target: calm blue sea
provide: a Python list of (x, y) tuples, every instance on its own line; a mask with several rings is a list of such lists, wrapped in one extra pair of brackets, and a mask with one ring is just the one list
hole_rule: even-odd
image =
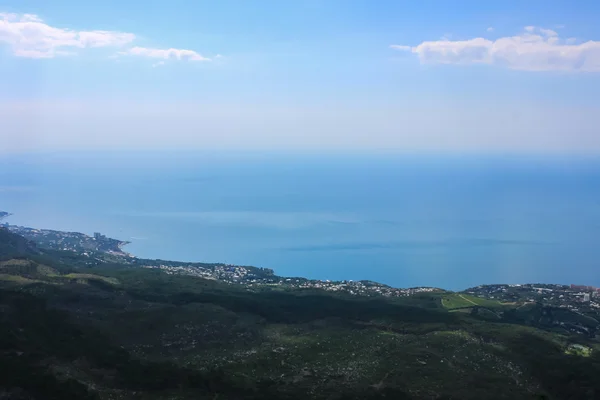
[(116, 238), (133, 241), (125, 250), (141, 257), (201, 261), (214, 261), (273, 268), (278, 274), (325, 279), (370, 279), (400, 287), (423, 285), (459, 289), (486, 283), (550, 282), (600, 285), (600, 161), (588, 159), (505, 157), (319, 155), (219, 154), (183, 152), (182, 153), (44, 154), (0, 157), (0, 209), (14, 213), (7, 222), (35, 227), (86, 232), (101, 232)]

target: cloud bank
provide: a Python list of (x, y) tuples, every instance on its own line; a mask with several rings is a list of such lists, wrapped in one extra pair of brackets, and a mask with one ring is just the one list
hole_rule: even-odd
[(72, 53), (75, 49), (105, 47), (116, 47), (125, 45), (135, 40), (135, 35), (131, 33), (99, 30), (83, 31), (78, 31), (50, 26), (37, 16), (32, 14), (24, 14), (20, 15), (8, 13), (0, 13), (0, 41), (10, 46), (14, 55), (19, 57), (36, 58), (52, 58), (58, 55), (64, 55)]
[(554, 30), (531, 26), (527, 26), (522, 33), (515, 36), (503, 37), (493, 40), (480, 37), (464, 40), (451, 40), (425, 41), (416, 46), (396, 45), (390, 45), (393, 50), (408, 51), (418, 56), (421, 63), (428, 64), (456, 64), (460, 65), (481, 64), (495, 65), (515, 70), (536, 71), (600, 72), (600, 41), (590, 41), (579, 43), (575, 38), (561, 39)]
[[(9, 46), (15, 56), (29, 58), (52, 58), (59, 56), (75, 54), (78, 50), (88, 48), (98, 48), (123, 47), (131, 44), (136, 38), (136, 34), (125, 32), (98, 30), (75, 30), (51, 26), (42, 20), (39, 16), (31, 14), (0, 13), (0, 42)], [(193, 50), (172, 48), (164, 49), (149, 48), (136, 46), (116, 53), (120, 55), (128, 55), (167, 60), (211, 61)]]

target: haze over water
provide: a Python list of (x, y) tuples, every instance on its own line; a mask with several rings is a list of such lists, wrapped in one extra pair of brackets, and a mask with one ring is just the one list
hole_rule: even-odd
[(270, 155), (183, 153), (126, 153), (112, 154), (70, 154), (7, 156), (0, 159), (0, 209), (14, 213), (7, 222), (41, 228), (103, 233), (116, 238), (133, 242), (124, 249), (140, 257), (228, 263), (272, 268), (280, 275), (325, 279), (369, 279), (399, 287), (426, 286), (460, 289), (486, 283), (581, 283), (600, 286), (600, 160), (555, 158), (444, 156)]

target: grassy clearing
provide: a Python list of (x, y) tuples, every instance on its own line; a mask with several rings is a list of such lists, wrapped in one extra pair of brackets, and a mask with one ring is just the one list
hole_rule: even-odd
[(442, 306), (447, 309), (452, 310), (452, 309), (467, 308), (474, 307), (472, 306), (477, 305), (477, 303), (468, 300), (464, 297), (457, 294), (452, 293), (452, 294), (448, 293), (442, 297)]
[(571, 344), (565, 349), (565, 353), (571, 355), (573, 355), (583, 357), (589, 357), (591, 356), (593, 352), (592, 348), (583, 345), (577, 344)]
[(502, 307), (501, 303), (497, 301), (485, 299), (474, 296), (467, 295), (458, 293), (447, 293), (442, 298), (442, 306), (447, 309), (450, 310), (466, 308), (470, 308), (476, 306), (486, 307), (491, 308), (497, 308)]
[(463, 308), (451, 309), (447, 310), (450, 312), (465, 313), (467, 314), (472, 312), (471, 311), (474, 309), (471, 307), (467, 307), (469, 308)]

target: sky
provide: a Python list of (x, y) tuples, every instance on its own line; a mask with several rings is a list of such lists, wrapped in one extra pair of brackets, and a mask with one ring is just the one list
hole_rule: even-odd
[(593, 0), (568, 1), (310, 0), (299, 1), (189, 0), (152, 1), (6, 0), (0, 3), (0, 153), (131, 149), (398, 152), (434, 152), (600, 154), (600, 2)]

